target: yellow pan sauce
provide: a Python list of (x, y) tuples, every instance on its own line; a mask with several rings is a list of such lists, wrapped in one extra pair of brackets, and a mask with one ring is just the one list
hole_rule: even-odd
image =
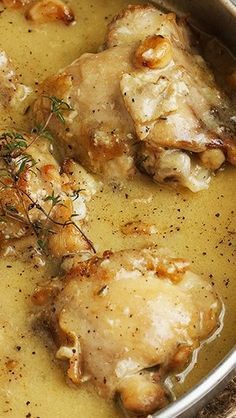
[[(213, 283), (225, 306), (224, 327), (219, 336), (201, 350), (197, 364), (184, 380), (181, 376), (172, 379), (173, 389), (176, 396), (181, 395), (214, 367), (233, 346), (235, 338), (235, 315), (236, 277), (235, 260), (236, 238), (231, 232), (236, 230), (236, 223), (234, 213), (236, 206), (236, 170), (228, 166), (212, 180), (209, 190), (195, 194), (188, 192), (177, 192), (151, 183), (147, 178), (141, 177), (127, 184), (122, 191), (107, 187), (95, 197), (89, 206), (90, 218), (87, 232), (101, 250), (139, 247), (154, 242), (174, 250), (177, 256), (188, 257), (192, 262), (193, 270), (209, 279)], [(80, 388), (70, 387), (65, 381), (63, 368), (55, 361), (47, 339), (32, 330), (32, 306), (30, 298), (36, 284), (48, 279), (53, 274), (53, 267), (49, 265), (40, 269), (19, 260), (15, 261), (5, 258), (0, 260), (0, 417), (29, 418), (114, 418), (123, 416), (117, 407), (99, 398), (90, 386)], [(33, 87), (37, 92), (37, 86), (46, 76), (55, 72), (75, 59), (83, 52), (95, 51), (103, 40), (106, 25), (114, 14), (128, 3), (124, 0), (71, 0), (70, 3), (76, 15), (77, 23), (69, 27), (59, 23), (42, 25), (30, 25), (19, 12), (4, 10), (0, 15), (0, 48), (6, 51), (12, 59), (22, 82)], [(151, 236), (123, 236), (119, 230), (122, 223), (141, 220), (157, 226), (157, 233)], [(1, 126), (15, 125), (21, 129), (27, 128), (29, 123), (25, 115), (1, 115)]]

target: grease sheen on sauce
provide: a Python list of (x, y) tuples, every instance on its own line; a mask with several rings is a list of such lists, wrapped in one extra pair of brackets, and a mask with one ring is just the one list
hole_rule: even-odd
[[(126, 184), (123, 190), (107, 187), (89, 204), (90, 220), (87, 227), (88, 233), (101, 251), (107, 249), (120, 249), (154, 243), (173, 249), (177, 256), (186, 257), (192, 260), (192, 269), (210, 280), (220, 295), (226, 309), (223, 330), (213, 343), (204, 346), (199, 356), (199, 362), (182, 383), (172, 379), (177, 397), (188, 389), (216, 365), (235, 343), (235, 332), (234, 298), (236, 294), (235, 273), (235, 260), (236, 238), (228, 232), (236, 230), (236, 225), (234, 213), (236, 209), (236, 196), (235, 192), (236, 170), (228, 167), (214, 178), (208, 190), (195, 195), (189, 192), (177, 192), (151, 183), (148, 179), (140, 177)], [(90, 418), (119, 418), (121, 414), (116, 406), (99, 398), (90, 386), (79, 388), (68, 386), (65, 382), (63, 370), (55, 360), (46, 339), (34, 332), (31, 327), (32, 311), (30, 296), (37, 283), (48, 279), (54, 272), (52, 266), (47, 266), (39, 271), (29, 264), (23, 263), (20, 259), (16, 261), (0, 259), (0, 417), (29, 418), (73, 418), (77, 417)], [(37, 83), (78, 57), (82, 52), (93, 51), (102, 43), (106, 24), (117, 11), (131, 1), (119, 0), (71, 0), (70, 3), (76, 14), (77, 24), (68, 28), (60, 24), (50, 24), (39, 26), (29, 25), (20, 13), (12, 11), (5, 11), (0, 14), (0, 48), (5, 50), (13, 60), (21, 81), (37, 90)], [(140, 220), (156, 225), (158, 232), (150, 237), (146, 236), (123, 236), (120, 231), (120, 224)], [(16, 126), (22, 129), (28, 126), (27, 118), (15, 113), (9, 115), (1, 114), (1, 124), (7, 126)]]

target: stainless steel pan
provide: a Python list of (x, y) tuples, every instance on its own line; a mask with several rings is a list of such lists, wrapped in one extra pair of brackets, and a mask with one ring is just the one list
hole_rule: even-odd
[[(200, 23), (207, 32), (211, 32), (224, 42), (231, 50), (232, 52), (236, 53), (236, 0), (170, 0), (156, 0), (155, 2), (166, 9), (170, 9), (185, 13), (191, 14), (192, 18)], [(154, 415), (157, 418), (193, 418), (200, 409), (221, 390), (225, 387), (226, 383), (236, 374), (236, 350), (234, 349), (226, 356), (216, 368), (183, 396), (169, 406)]]
[(211, 32), (219, 38), (236, 54), (236, 0), (151, 0), (166, 9), (175, 10), (181, 13), (188, 14), (205, 28), (206, 32)]
[(183, 396), (166, 408), (160, 412), (155, 415), (155, 417), (162, 418), (194, 418), (197, 412), (221, 390), (225, 387), (228, 381), (233, 378), (236, 372), (236, 350), (234, 349), (228, 354), (216, 368), (203, 379), (194, 388), (189, 391)]

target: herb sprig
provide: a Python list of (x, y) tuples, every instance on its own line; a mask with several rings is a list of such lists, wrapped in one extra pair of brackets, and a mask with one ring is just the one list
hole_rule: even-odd
[[(30, 171), (37, 175), (33, 168), (38, 166), (36, 162), (29, 153), (29, 148), (37, 141), (42, 138), (52, 139), (52, 135), (48, 129), (48, 126), (53, 116), (57, 118), (62, 124), (65, 124), (64, 112), (73, 110), (70, 105), (63, 100), (53, 96), (43, 96), (50, 101), (50, 112), (44, 124), (36, 125), (31, 131), (33, 138), (29, 143), (28, 135), (13, 131), (7, 131), (0, 134), (0, 159), (3, 163), (3, 167), (0, 168), (0, 190), (11, 189), (15, 194), (20, 203), (22, 209), (20, 213), (17, 207), (13, 204), (8, 203), (4, 205), (0, 202), (1, 213), (0, 216), (0, 222), (6, 222), (8, 217), (32, 229), (37, 239), (37, 244), (40, 250), (46, 252), (46, 245), (49, 235), (56, 233), (52, 226), (59, 226), (63, 228), (67, 226), (72, 225), (81, 235), (88, 244), (92, 251), (96, 252), (92, 243), (73, 219), (77, 214), (73, 214), (64, 222), (60, 222), (52, 218), (53, 209), (57, 206), (64, 206), (60, 196), (55, 194), (54, 190), (44, 198), (44, 202), (51, 203), (49, 210), (45, 210), (43, 206), (33, 199), (19, 184), (19, 180), (21, 176)], [(44, 220), (31, 221), (30, 213), (34, 208), (43, 214)], [(74, 192), (73, 197), (74, 200), (78, 198), (80, 190)]]

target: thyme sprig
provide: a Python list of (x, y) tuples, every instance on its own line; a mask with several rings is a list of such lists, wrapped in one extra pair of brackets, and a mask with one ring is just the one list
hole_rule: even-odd
[(65, 124), (64, 112), (67, 111), (72, 111), (73, 109), (69, 104), (62, 99), (60, 99), (54, 96), (43, 96), (51, 101), (51, 111), (52, 115), (55, 115), (58, 120), (62, 123)]
[[(37, 175), (32, 169), (38, 164), (29, 153), (29, 148), (42, 137), (52, 140), (52, 135), (48, 129), (48, 125), (54, 115), (61, 123), (65, 124), (64, 112), (73, 110), (70, 105), (63, 100), (53, 96), (45, 96), (50, 102), (50, 112), (44, 124), (36, 125), (31, 131), (33, 138), (29, 143), (28, 135), (13, 131), (3, 132), (0, 136), (0, 161), (2, 160), (4, 166), (0, 168), (0, 189), (10, 189), (14, 192), (20, 203), (21, 208), (20, 211), (13, 204), (7, 203), (4, 205), (0, 201), (0, 222), (6, 222), (6, 218), (10, 218), (25, 225), (26, 227), (30, 227), (37, 239), (37, 244), (40, 250), (45, 251), (46, 244), (49, 234), (54, 234), (57, 232), (51, 226), (59, 226), (63, 228), (67, 226), (72, 225), (81, 235), (91, 248), (93, 252), (96, 252), (92, 243), (73, 219), (77, 214), (73, 214), (64, 222), (60, 222), (52, 218), (53, 209), (57, 206), (64, 206), (61, 197), (55, 194), (54, 190), (44, 198), (44, 202), (52, 203), (47, 211), (38, 201), (34, 201), (30, 195), (19, 184), (19, 180), (24, 173), (28, 172), (32, 172)], [(44, 220), (31, 221), (30, 212), (34, 209), (38, 210), (43, 214)], [(80, 190), (74, 192), (73, 197), (74, 199), (78, 198)]]
[[(36, 208), (43, 213), (45, 217), (47, 222), (52, 222), (52, 224), (65, 228), (64, 227), (71, 225), (77, 229), (88, 244), (94, 253), (96, 253), (96, 251), (91, 240), (86, 236), (82, 230), (72, 219), (75, 215), (76, 214), (72, 214), (69, 219), (64, 222), (57, 221), (51, 217), (52, 208), (59, 204), (62, 204), (59, 202), (54, 204), (52, 200), (52, 205), (49, 211), (48, 212), (39, 204), (34, 202), (30, 195), (24, 191), (22, 191), (24, 195), (26, 195), (31, 202), (31, 204), (35, 205)], [(33, 226), (39, 229), (45, 231), (52, 233), (57, 233), (54, 231), (49, 231), (44, 223), (43, 227), (40, 223), (37, 224)], [(48, 196), (48, 197), (50, 201), (52, 196)]]
[(28, 146), (27, 148), (28, 148), (36, 141), (41, 137), (47, 138), (47, 139), (51, 140), (53, 139), (51, 134), (49, 130), (47, 129), (50, 122), (53, 116), (55, 116), (61, 123), (65, 124), (64, 112), (67, 111), (71, 111), (73, 110), (71, 106), (66, 102), (62, 99), (60, 99), (54, 96), (42, 96), (45, 98), (49, 100), (50, 102), (50, 112), (45, 123), (36, 125), (31, 131), (31, 133), (36, 135), (35, 137)]

